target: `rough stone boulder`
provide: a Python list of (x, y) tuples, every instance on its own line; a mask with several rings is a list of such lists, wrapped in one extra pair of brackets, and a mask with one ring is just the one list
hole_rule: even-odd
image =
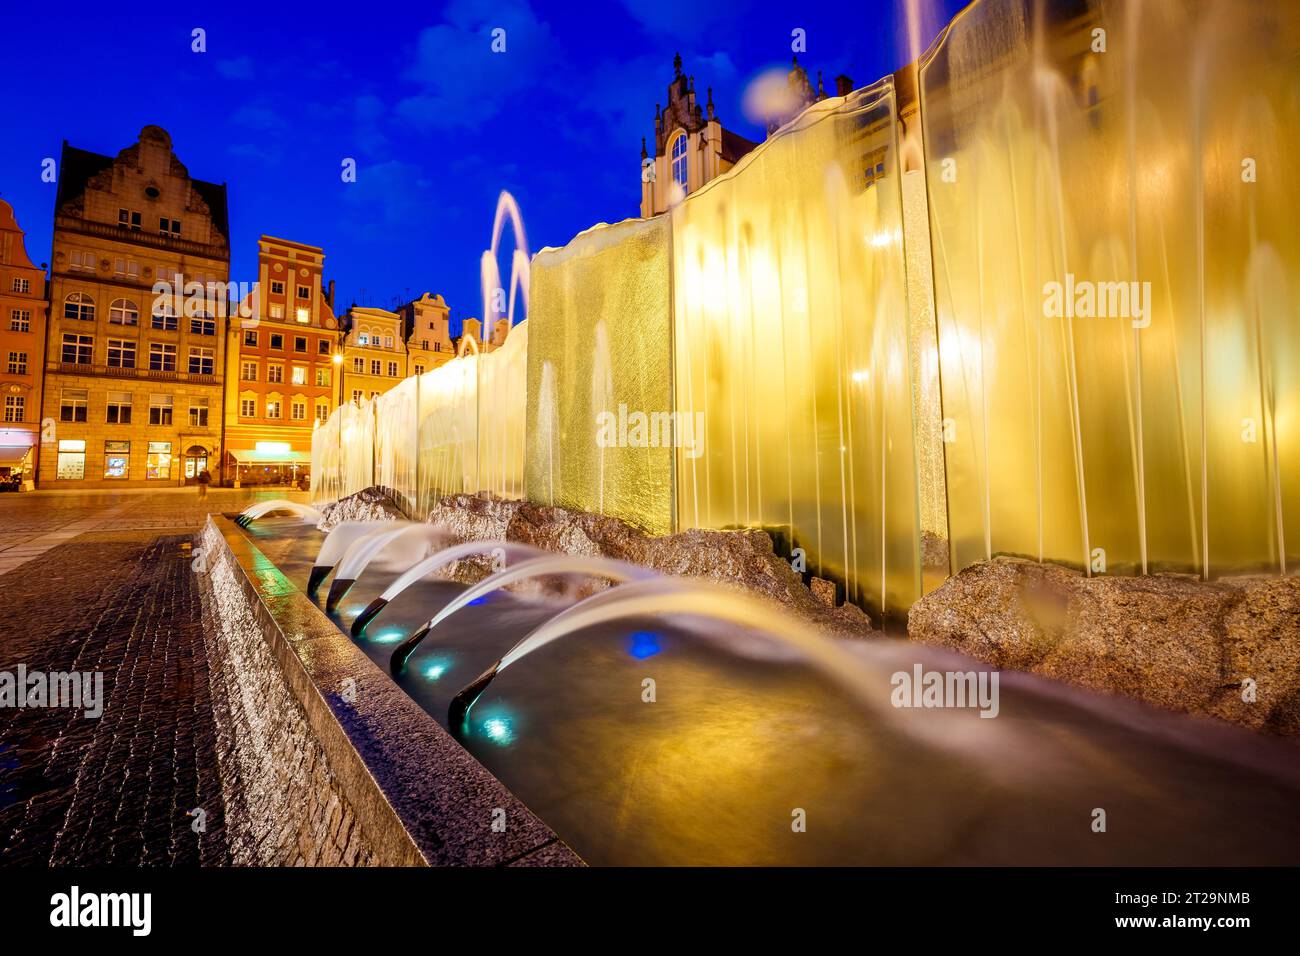
[(604, 557), (633, 562), (666, 574), (701, 578), (760, 593), (824, 627), (843, 633), (865, 634), (871, 631), (870, 617), (856, 606), (847, 603), (837, 607), (827, 601), (824, 588), (819, 600), (788, 563), (775, 554), (770, 536), (758, 529), (720, 531), (694, 529), (667, 536), (652, 536), (616, 518), (586, 512), (477, 495), (445, 496), (429, 515), (429, 522), (444, 526), (453, 536), (465, 540), (499, 539), (531, 545), (548, 551)]
[(387, 494), (377, 487), (370, 487), (326, 505), (320, 509), (323, 518), (317, 524), (317, 530), (328, 531), (343, 521), (363, 521), (396, 520), (401, 519), (403, 515)]
[[(959, 650), (1001, 668), (1029, 671), (1090, 689), (1124, 694), (1170, 710), (1211, 715), (1280, 734), (1300, 735), (1300, 579), (1242, 577), (1206, 583), (1189, 575), (1162, 574), (1132, 577), (1088, 577), (1062, 567), (1000, 557), (963, 570), (913, 606), (907, 627), (912, 640)], [(1252, 680), (1255, 700), (1247, 699)]]

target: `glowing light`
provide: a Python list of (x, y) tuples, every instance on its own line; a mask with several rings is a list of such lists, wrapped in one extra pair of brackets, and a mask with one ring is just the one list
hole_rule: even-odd
[(291, 445), (287, 442), (259, 441), (255, 443), (255, 451), (260, 454), (285, 454), (289, 452)]
[(404, 631), (399, 628), (390, 628), (380, 632), (371, 639), (378, 643), (387, 644), (400, 642), (406, 636)]
[(870, 382), (870, 372), (867, 370), (857, 370), (851, 373), (851, 380), (855, 383), (862, 384)]
[(493, 717), (483, 722), (483, 730), (487, 737), (493, 741), (503, 745), (511, 742), (513, 735), (509, 720), (501, 717)]
[(629, 654), (640, 661), (657, 654), (660, 650), (659, 635), (653, 632), (645, 631), (638, 631), (630, 635)]
[(429, 664), (424, 671), (424, 676), (431, 681), (436, 681), (444, 675), (450, 666), (446, 661), (436, 661)]

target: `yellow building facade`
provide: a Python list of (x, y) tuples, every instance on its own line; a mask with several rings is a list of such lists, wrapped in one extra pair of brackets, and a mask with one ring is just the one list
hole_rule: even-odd
[(59, 169), (50, 280), (50, 313), (47, 337), (39, 484), (42, 488), (90, 488), (171, 486), (193, 481), (203, 469), (214, 470), (220, 449), (229, 246), (226, 186), (193, 179), (173, 151), (170, 136), (158, 126), (145, 126), (136, 143), (112, 157), (64, 145)]
[(398, 313), (379, 308), (353, 306), (346, 315), (342, 368), (342, 400), (361, 403), (388, 391), (409, 374), (403, 319)]

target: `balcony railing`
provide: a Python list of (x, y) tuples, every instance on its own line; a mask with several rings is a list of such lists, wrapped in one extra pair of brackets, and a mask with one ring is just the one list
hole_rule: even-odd
[(204, 385), (221, 385), (221, 377), (214, 374), (195, 373), (177, 370), (156, 370), (145, 368), (125, 368), (100, 364), (53, 362), (47, 364), (46, 372), (54, 372), (71, 375), (96, 376), (166, 382), (181, 382)]
[(56, 216), (55, 229), (102, 238), (224, 261), (229, 260), (229, 249), (225, 244), (208, 244), (114, 224), (101, 223), (68, 216)]

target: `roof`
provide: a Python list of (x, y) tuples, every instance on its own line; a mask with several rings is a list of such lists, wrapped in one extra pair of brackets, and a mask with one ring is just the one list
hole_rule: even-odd
[(747, 153), (757, 147), (758, 144), (725, 128), (722, 129), (721, 150), (722, 158), (734, 164)]
[[(56, 195), (56, 212), (68, 202), (83, 194), (91, 178), (112, 166), (116, 158), (70, 146), (64, 141)], [(230, 243), (227, 191), (226, 185), (191, 179), (191, 185), (209, 207), (213, 224)]]

